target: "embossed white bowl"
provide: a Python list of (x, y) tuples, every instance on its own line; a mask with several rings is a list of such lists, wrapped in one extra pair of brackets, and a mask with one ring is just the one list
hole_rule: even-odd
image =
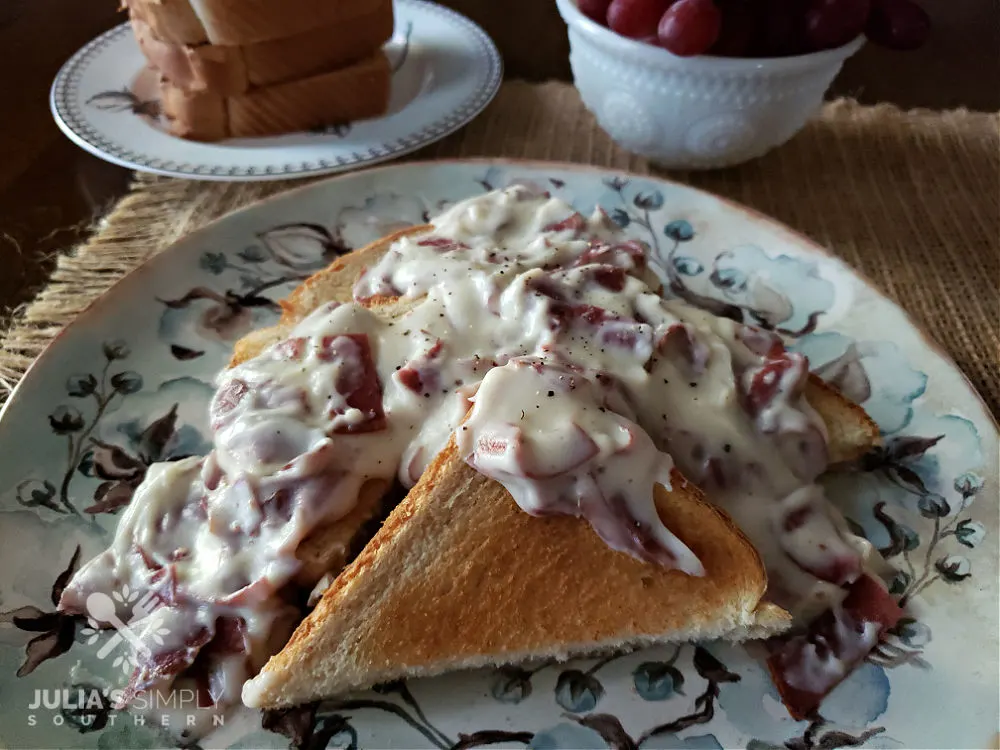
[(757, 157), (789, 140), (821, 106), (824, 94), (845, 61), (863, 45), (863, 36), (837, 49), (791, 57), (754, 59), (705, 56), (680, 58), (659, 47), (620, 36), (581, 14), (574, 0), (556, 0), (569, 31), (571, 65), (580, 95), (603, 129), (621, 146), (669, 168), (713, 168), (737, 164)]

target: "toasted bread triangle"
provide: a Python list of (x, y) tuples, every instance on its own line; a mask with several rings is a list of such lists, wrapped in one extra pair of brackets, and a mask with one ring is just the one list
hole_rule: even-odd
[(566, 517), (536, 518), (521, 511), (504, 488), (464, 464), (452, 442), (436, 459), (359, 557), (339, 576), (281, 653), (271, 659), (260, 676), (243, 691), (249, 705), (272, 707), (294, 705), (399, 678), (432, 675), (458, 669), (519, 662), (529, 658), (566, 658), (575, 654), (699, 638), (745, 638), (781, 631), (789, 619), (781, 609), (761, 602), (767, 581), (757, 552), (726, 515), (707, 503), (696, 489), (675, 472), (672, 492), (657, 488), (656, 505), (665, 524), (694, 550), (707, 568), (703, 579), (640, 561), (609, 548), (583, 519)]

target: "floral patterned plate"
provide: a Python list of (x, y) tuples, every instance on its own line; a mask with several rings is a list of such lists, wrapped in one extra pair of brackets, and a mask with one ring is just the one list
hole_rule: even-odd
[(61, 69), (50, 90), (50, 107), (59, 127), (73, 142), (102, 159), (139, 171), (206, 180), (252, 180), (285, 179), (338, 172), (395, 158), (439, 140), (468, 123), (482, 111), (499, 89), (503, 69), (501, 57), (489, 36), (469, 19), (443, 6), (423, 0), (394, 0), (395, 34), (384, 48), (394, 69), (389, 111), (384, 117), (350, 123), (331, 123), (317, 130), (265, 138), (234, 139), (219, 143), (198, 143), (171, 136), (160, 126), (155, 84), (128, 23), (100, 35), (76, 53)]
[[(587, 211), (598, 205), (653, 249), (653, 263), (674, 295), (704, 300), (786, 334), (819, 373), (862, 403), (879, 423), (886, 440), (858, 472), (829, 478), (830, 491), (895, 568), (890, 589), (908, 603), (908, 615), (862, 667), (835, 691), (812, 722), (792, 721), (783, 708), (764, 668), (741, 647), (714, 643), (654, 649), (597, 660), (540, 664), (396, 683), (307, 711), (224, 716), (201, 746), (334, 748), (383, 747), (688, 748), (984, 747), (997, 741), (998, 719), (997, 429), (961, 373), (894, 306), (840, 262), (802, 237), (746, 210), (682, 185), (581, 167), (503, 162), (409, 164), (368, 171), (302, 188), (227, 217), (180, 242), (127, 277), (86, 312), (39, 358), (2, 414), (0, 432), (0, 746), (23, 748), (133, 748), (178, 745), (190, 705), (156, 723), (110, 709), (109, 697), (131, 667), (120, 635), (56, 613), (53, 605), (71, 572), (107, 544), (120, 514), (151, 463), (207, 451), (206, 414), (213, 373), (223, 366), (237, 337), (275, 320), (281, 296), (337, 255), (406, 225), (418, 223), (458, 199), (517, 182), (531, 182)], [(120, 602), (134, 602), (141, 592), (120, 591)]]

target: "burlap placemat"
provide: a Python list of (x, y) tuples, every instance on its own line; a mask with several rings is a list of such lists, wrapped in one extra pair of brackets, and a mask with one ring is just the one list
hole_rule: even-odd
[[(902, 112), (886, 105), (867, 109), (847, 100), (831, 103), (797, 138), (768, 156), (734, 169), (704, 173), (677, 172), (666, 175), (748, 205), (809, 235), (869, 277), (886, 294), (905, 308), (955, 359), (997, 415), (1000, 408), (1000, 116), (965, 112)], [(299, 183), (205, 183), (139, 176), (131, 191), (99, 225), (89, 242), (60, 258), (49, 286), (18, 315), (0, 343), (0, 390), (12, 388), (34, 357), (74, 317), (125, 273), (185, 234), (222, 214)], [(646, 162), (615, 147), (594, 122), (570, 85), (553, 83), (534, 86), (511, 81), (482, 116), (464, 130), (410, 157), (424, 159), (488, 156), (582, 162), (645, 174), (652, 170)]]

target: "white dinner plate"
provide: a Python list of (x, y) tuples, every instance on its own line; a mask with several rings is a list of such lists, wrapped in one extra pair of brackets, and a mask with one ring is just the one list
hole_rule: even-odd
[(102, 159), (139, 171), (206, 180), (262, 180), (295, 178), (343, 171), (388, 160), (411, 152), (451, 134), (477, 116), (495, 96), (502, 79), (502, 61), (494, 43), (480, 27), (455, 11), (425, 0), (395, 0), (395, 33), (385, 49), (394, 68), (389, 112), (384, 117), (336, 125), (317, 131), (250, 139), (233, 139), (216, 143), (193, 142), (169, 135), (155, 116), (157, 104), (144, 81), (145, 60), (127, 23), (110, 30), (83, 47), (60, 70), (50, 91), (50, 107), (59, 126), (72, 141)]
[[(589, 213), (597, 204), (651, 250), (650, 263), (680, 296), (712, 297), (749, 321), (784, 332), (791, 348), (808, 355), (813, 369), (865, 407), (881, 428), (884, 445), (865, 458), (860, 471), (829, 477), (828, 493), (888, 560), (890, 592), (906, 600), (906, 616), (879, 649), (824, 701), (814, 722), (792, 720), (778, 698), (766, 668), (739, 645), (712, 643), (653, 648), (607, 658), (469, 672), (398, 683), (288, 716), (273, 726), (299, 727), (299, 748), (437, 748), (481, 746), (629, 750), (657, 748), (981, 748), (993, 746), (998, 728), (998, 442), (996, 424), (957, 367), (898, 308), (842, 262), (805, 238), (753, 212), (675, 182), (558, 164), (483, 161), (398, 164), (315, 183), (236, 212), (185, 238), (123, 279), (68, 327), (32, 366), (0, 417), (0, 748), (143, 748), (171, 746), (170, 735), (110, 708), (106, 692), (125, 682), (129, 651), (109, 633), (98, 635), (84, 621), (53, 612), (66, 573), (108, 546), (122, 510), (151, 463), (207, 452), (213, 375), (227, 363), (235, 340), (276, 320), (279, 300), (296, 284), (347, 251), (437, 213), (455, 201), (516, 182), (533, 184)], [(227, 719), (201, 747), (283, 748), (290, 739), (263, 730), (260, 713), (248, 711)], [(116, 591), (124, 602), (142, 594)]]

